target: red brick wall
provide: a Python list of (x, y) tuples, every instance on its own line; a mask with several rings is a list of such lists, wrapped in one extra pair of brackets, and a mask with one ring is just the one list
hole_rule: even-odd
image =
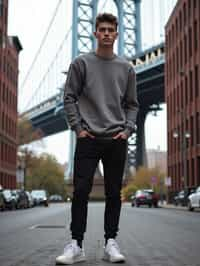
[[(171, 176), (172, 180), (171, 191), (177, 191), (184, 187), (183, 176), (183, 156), (181, 139), (183, 139), (185, 132), (189, 132), (191, 136), (187, 141), (186, 155), (187, 161), (187, 186), (195, 186), (200, 185), (200, 37), (200, 1), (196, 0), (179, 0), (166, 26), (166, 41), (165, 88), (165, 94), (167, 105), (168, 146), (168, 176)], [(179, 136), (175, 139), (172, 134), (176, 131)]]
[(16, 188), (16, 160), (17, 142), (16, 137), (17, 115), (17, 92), (18, 70), (18, 52), (13, 42), (13, 38), (7, 36), (8, 5), (8, 1), (0, 1), (4, 4), (0, 6), (0, 69), (0, 184), (5, 188)]

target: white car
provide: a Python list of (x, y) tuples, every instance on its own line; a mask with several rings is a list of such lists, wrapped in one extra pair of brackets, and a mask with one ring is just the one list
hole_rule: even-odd
[(195, 207), (196, 208), (200, 208), (200, 186), (198, 187), (197, 187), (196, 191), (190, 195), (189, 194), (188, 201), (188, 209), (189, 211), (193, 211)]

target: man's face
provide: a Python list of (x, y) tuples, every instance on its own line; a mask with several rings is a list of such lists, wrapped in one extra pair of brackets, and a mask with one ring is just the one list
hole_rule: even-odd
[(116, 26), (113, 24), (106, 22), (102, 22), (101, 24), (100, 22), (97, 28), (95, 33), (94, 31), (94, 34), (97, 40), (98, 44), (98, 46), (105, 47), (112, 47), (118, 35), (117, 31), (116, 30)]

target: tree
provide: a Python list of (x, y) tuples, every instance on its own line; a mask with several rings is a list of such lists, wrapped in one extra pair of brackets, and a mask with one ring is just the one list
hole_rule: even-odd
[(41, 139), (43, 136), (44, 135), (41, 129), (34, 129), (31, 122), (25, 117), (20, 117), (18, 118), (17, 129), (17, 134), (18, 144), (19, 146), (30, 143), (30, 142)]
[(31, 163), (27, 172), (27, 178), (26, 182), (28, 191), (29, 190), (36, 189), (45, 189), (47, 190), (49, 194), (60, 194), (64, 197), (65, 197), (67, 193), (67, 186), (64, 181), (64, 172), (60, 164), (59, 164), (54, 156), (47, 154), (43, 154), (39, 156), (33, 156), (31, 160)]
[[(143, 167), (140, 167), (136, 173), (131, 177), (129, 182), (126, 187), (125, 186), (122, 190), (123, 198), (125, 198), (127, 200), (129, 199), (131, 194), (132, 194), (138, 189), (148, 189), (153, 188), (153, 190), (157, 193), (166, 193), (166, 187), (163, 187), (164, 181), (165, 173), (160, 172), (160, 169), (158, 168), (153, 168), (151, 169)], [(153, 185), (152, 178), (156, 179), (153, 181), (155, 182)]]
[(121, 197), (123, 201), (126, 200), (130, 200), (130, 197), (136, 192), (137, 188), (133, 183), (131, 183), (129, 184), (122, 189), (121, 193)]
[(25, 190), (26, 188), (26, 180), (27, 170), (28, 170), (31, 163), (31, 160), (33, 156), (33, 151), (27, 147), (29, 146), (25, 145), (28, 144), (33, 141), (40, 140), (42, 140), (41, 139), (43, 135), (42, 131), (39, 129), (34, 129), (30, 120), (23, 116), (24, 117), (18, 117), (17, 130), (17, 141), (18, 145), (17, 162), (18, 168), (20, 168), (24, 169), (24, 182), (23, 186)]
[(18, 162), (21, 163), (23, 162), (24, 167), (24, 188), (28, 190), (39, 189), (46, 189), (49, 194), (60, 194), (65, 198), (67, 193), (66, 194), (67, 189), (64, 180), (64, 172), (60, 164), (59, 164), (54, 156), (48, 154), (36, 155), (26, 144), (34, 141), (39, 140), (44, 136), (41, 130), (35, 130), (31, 123), (28, 119), (24, 117), (20, 117), (18, 120)]

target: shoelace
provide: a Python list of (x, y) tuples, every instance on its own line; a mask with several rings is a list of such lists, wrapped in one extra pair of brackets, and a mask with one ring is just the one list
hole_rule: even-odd
[(70, 243), (66, 245), (64, 249), (64, 253), (65, 253), (70, 250), (73, 252), (75, 248), (75, 245), (72, 243)]
[(120, 251), (118, 244), (114, 241), (113, 241), (110, 243), (111, 247), (115, 248), (119, 253)]

